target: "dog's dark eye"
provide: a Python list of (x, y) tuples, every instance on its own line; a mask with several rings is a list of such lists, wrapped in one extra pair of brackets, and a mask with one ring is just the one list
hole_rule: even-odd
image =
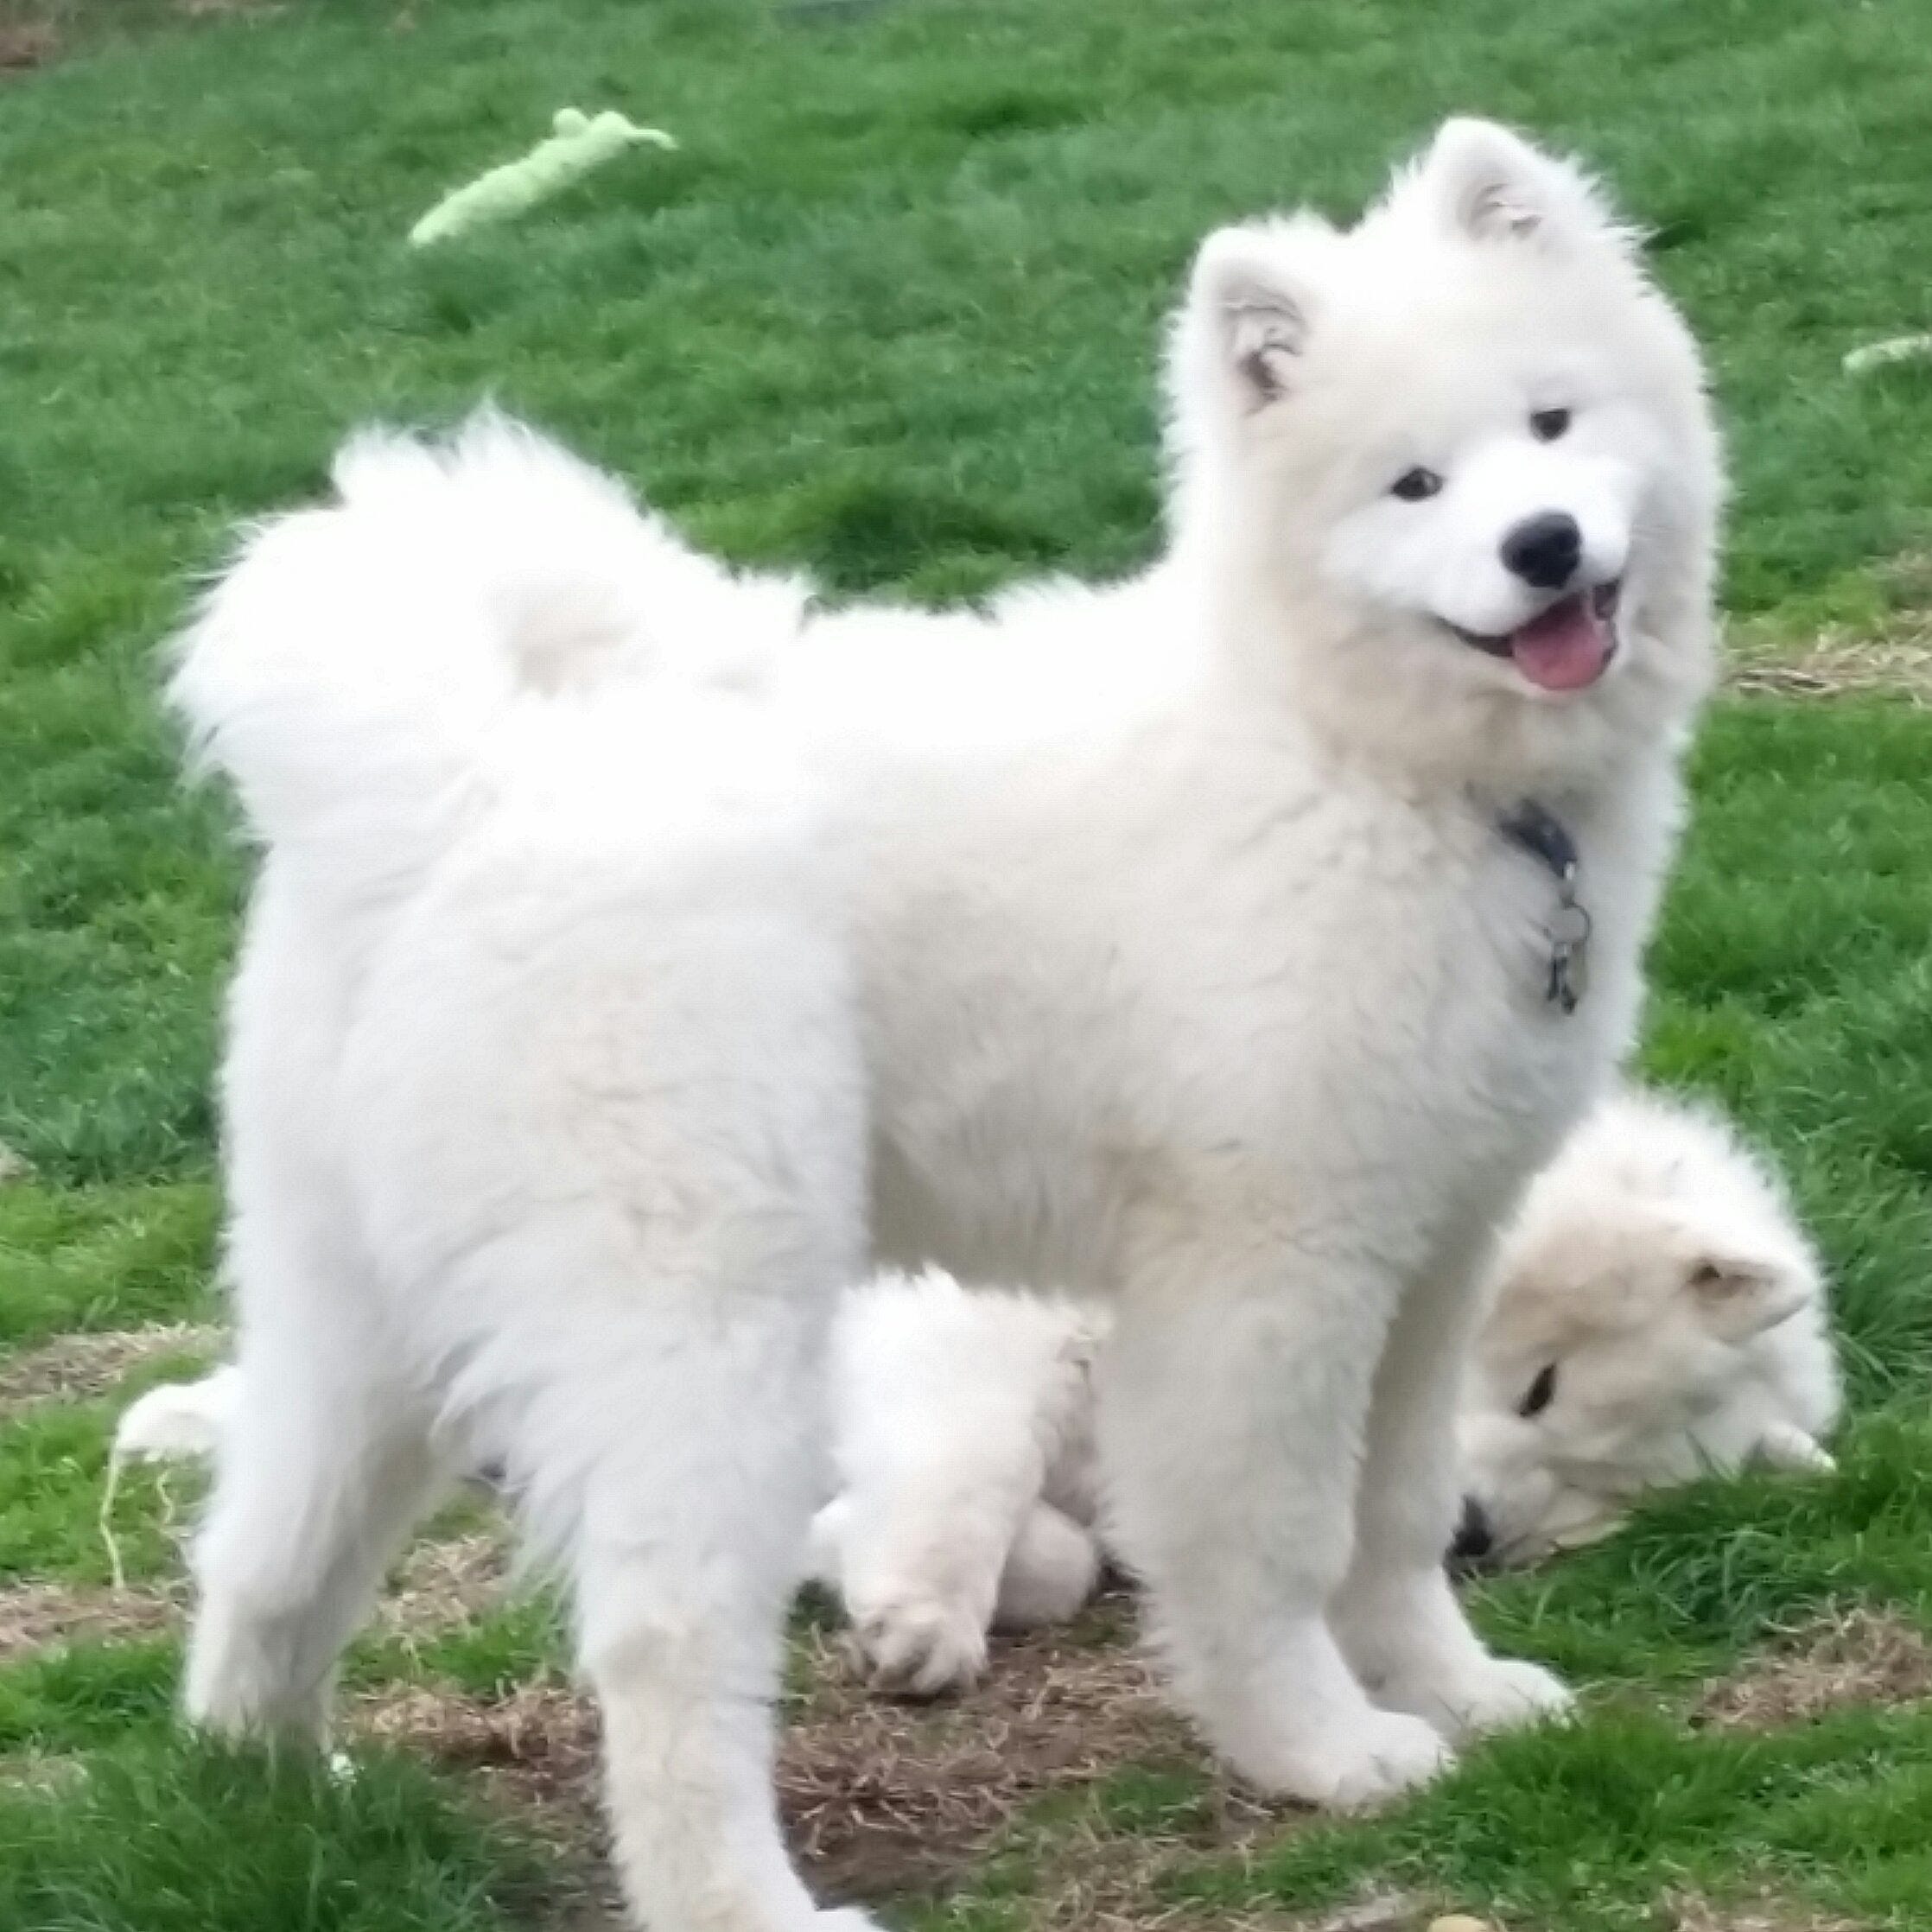
[(1533, 435), (1541, 442), (1552, 442), (1562, 436), (1572, 424), (1572, 412), (1567, 409), (1559, 408), (1536, 411), (1530, 416), (1529, 422)]
[(1518, 1407), (1517, 1414), (1525, 1419), (1533, 1419), (1549, 1407), (1555, 1395), (1558, 1377), (1558, 1365), (1553, 1363), (1547, 1365), (1537, 1374)]
[(1392, 493), (1400, 499), (1410, 502), (1424, 500), (1437, 494), (1443, 486), (1443, 480), (1439, 474), (1424, 467), (1418, 467), (1403, 473), (1392, 486)]

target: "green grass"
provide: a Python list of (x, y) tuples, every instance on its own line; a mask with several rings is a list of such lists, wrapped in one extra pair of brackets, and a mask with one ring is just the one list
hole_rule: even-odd
[[(1728, 603), (1774, 631), (1833, 619), (1878, 625), (1924, 575), (1886, 566), (1932, 543), (1932, 370), (1843, 378), (1846, 347), (1928, 325), (1932, 0), (1563, 0), (1452, 3), (993, 0), (296, 0), (270, 13), (185, 25), (157, 0), (66, 7), (73, 57), (0, 90), (0, 1141), (33, 1163), (33, 1181), (0, 1185), (0, 1357), (62, 1333), (207, 1317), (213, 1239), (212, 1052), (241, 883), (219, 800), (181, 786), (154, 652), (232, 520), (316, 486), (333, 442), (363, 416), (447, 418), (486, 392), (558, 428), (734, 556), (808, 562), (836, 588), (956, 599), (1038, 568), (1119, 569), (1154, 542), (1156, 329), (1195, 238), (1217, 220), (1296, 198), (1344, 211), (1445, 111), (1497, 112), (1586, 149), (1658, 238), (1660, 270), (1707, 341), (1736, 466)], [(1649, 1924), (1666, 1885), (1774, 1889), (1899, 1926), (1932, 1921), (1932, 1715), (1870, 1712), (1754, 1740), (1689, 1734), (1672, 1704), (1776, 1628), (1849, 1600), (1893, 1605), (1932, 1626), (1932, 722), (1902, 702), (1725, 705), (1698, 754), (1696, 822), (1656, 951), (1649, 1069), (1718, 1096), (1785, 1162), (1834, 1272), (1857, 1408), (1835, 1481), (1709, 1486), (1661, 1500), (1616, 1542), (1484, 1594), (1490, 1627), (1597, 1686), (1589, 1724), (1482, 1753), (1449, 1785), (1385, 1821), (1292, 1834), (1253, 1865), (1202, 1849), (1171, 1883), (1211, 1909), (1259, 1898), (1299, 1910), (1373, 1879), (1565, 1928)], [(166, 1742), (174, 1647), (143, 1639), (0, 1665), (0, 1924), (43, 1932), (386, 1932), (528, 1922), (520, 1865), (445, 1786), (397, 1765), (342, 1788), (252, 1774)], [(112, 1404), (90, 1401), (0, 1421), (0, 1578), (97, 1586), (105, 1571), (93, 1518)], [(569, 100), (669, 125), (681, 153), (632, 156), (517, 228), (416, 257), (400, 238), (442, 188), (522, 147)], [(352, 1665), (361, 1683), (408, 1675), (486, 1691), (555, 1666), (559, 1634), (542, 1607), (507, 1612), (410, 1653), (373, 1643)], [(1020, 1926), (1074, 1821), (1049, 1811), (954, 1894), (900, 1915), (922, 1925)], [(1199, 1782), (1145, 1766), (1109, 1785), (1079, 1823), (1131, 1840), (1193, 1827)], [(131, 1573), (152, 1579), (175, 1560), (161, 1497), (137, 1476), (116, 1515)], [(5, 1771), (78, 1756), (89, 1776), (16, 1789)]]
[(0, 1348), (19, 1348), (62, 1332), (105, 1330), (197, 1319), (214, 1308), (208, 1266), (218, 1211), (215, 1191), (207, 1181), (136, 1182), (65, 1188), (19, 1184), (0, 1186)]
[(353, 1781), (341, 1782), (311, 1765), (197, 1751), (162, 1741), (91, 1761), (84, 1779), (54, 1777), (47, 1787), (0, 1788), (0, 1924), (35, 1932), (509, 1932), (543, 1896), (537, 1862), (496, 1819), (486, 1820), (410, 1764), (368, 1755), (359, 1760)]

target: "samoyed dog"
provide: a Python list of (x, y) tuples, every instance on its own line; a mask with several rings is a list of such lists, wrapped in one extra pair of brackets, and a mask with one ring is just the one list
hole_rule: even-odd
[(1221, 1753), (1257, 1786), (1333, 1806), (1373, 1803), (1437, 1774), (1459, 1737), (1564, 1706), (1547, 1673), (1490, 1655), (1464, 1621), (1439, 1560), (1456, 1517), (1455, 1389), (1491, 1232), (1623, 1054), (1639, 1008), (1639, 959), (1680, 813), (1679, 763), (1709, 670), (1719, 459), (1695, 346), (1586, 177), (1496, 126), (1459, 120), (1345, 232), (1309, 215), (1228, 228), (1204, 243), (1173, 336), (1173, 525), (1164, 556), (1130, 582), (1024, 591), (983, 615), (813, 611), (799, 583), (738, 578), (691, 553), (614, 486), (525, 432), (486, 422), (444, 448), (365, 435), (340, 458), (334, 500), (258, 531), (186, 640), (174, 695), (265, 847), (230, 1011), (224, 1100), (241, 1382), (200, 1542), (187, 1710), (215, 1731), (317, 1730), (335, 1656), (453, 1460), (501, 1465), (532, 1540), (573, 1581), (581, 1663), (601, 1702), (615, 1853), (633, 1910), (657, 1932), (796, 1932), (815, 1912), (780, 1844), (769, 1777), (782, 1616), (822, 1480), (823, 1344), (838, 1293), (882, 1262), (1111, 1297), (1116, 1320), (1095, 1379), (1120, 1546), (1147, 1585), (1178, 1695)]
[(1822, 1440), (1837, 1420), (1842, 1395), (1821, 1264), (1775, 1177), (1714, 1114), (1630, 1091), (1596, 1109), (1533, 1186), (1501, 1243), (1496, 1301), (1478, 1339), (1459, 1427), (1465, 1506), (1456, 1550), (1478, 1563), (1522, 1564), (1606, 1535), (1639, 1491), (1756, 1465), (1804, 1471), (1833, 1467)]
[[(1630, 1090), (1600, 1103), (1535, 1182), (1502, 1242), (1459, 1417), (1464, 1509), (1452, 1553), (1466, 1563), (1522, 1564), (1609, 1532), (1638, 1491), (1751, 1464), (1818, 1471), (1832, 1466), (1820, 1439), (1837, 1417), (1840, 1383), (1819, 1262), (1773, 1179), (1714, 1115)], [(1001, 1291), (969, 1293), (944, 1274), (882, 1277), (845, 1299), (833, 1333), (836, 1493), (813, 1522), (813, 1573), (844, 1601), (858, 1649), (881, 1686), (925, 1696), (970, 1681), (984, 1663), (989, 1628), (1026, 1628), (1071, 1617), (1091, 1596), (1103, 1565), (1103, 1482), (1094, 1436), (1095, 1377), (1111, 1320), (1106, 1306)]]

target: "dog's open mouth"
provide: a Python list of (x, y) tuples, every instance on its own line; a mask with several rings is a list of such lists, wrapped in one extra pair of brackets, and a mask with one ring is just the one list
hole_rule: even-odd
[(1584, 689), (1599, 678), (1611, 663), (1617, 645), (1615, 620), (1621, 588), (1619, 580), (1560, 599), (1515, 631), (1491, 637), (1452, 626), (1448, 626), (1465, 642), (1491, 655), (1509, 659), (1529, 683), (1548, 691), (1564, 692)]

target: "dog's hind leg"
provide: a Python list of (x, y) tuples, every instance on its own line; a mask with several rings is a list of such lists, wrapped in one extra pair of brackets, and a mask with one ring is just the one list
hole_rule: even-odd
[(1376, 1376), (1364, 1446), (1354, 1560), (1336, 1600), (1332, 1621), (1344, 1649), (1376, 1701), (1425, 1718), (1451, 1739), (1562, 1713), (1570, 1697), (1555, 1678), (1536, 1665), (1493, 1657), (1470, 1626), (1448, 1579), (1444, 1560), (1461, 1509), (1454, 1425), (1465, 1365), (1481, 1309), (1479, 1262), (1460, 1255), (1414, 1287), (1401, 1305)]
[(189, 1653), (184, 1706), (190, 1722), (225, 1735), (283, 1735), (319, 1742), (325, 1732), (331, 1679), (340, 1652), (367, 1613), (389, 1560), (441, 1489), (445, 1474), (430, 1448), (417, 1399), (397, 1382), (377, 1335), (362, 1331), (327, 1282), (283, 1299), (299, 1322), (245, 1331), (235, 1408), (224, 1423), (215, 1491), (194, 1557), (200, 1596)]
[(574, 1585), (580, 1665), (602, 1709), (607, 1794), (616, 1861), (636, 1922), (651, 1932), (797, 1932), (870, 1924), (861, 1914), (818, 1914), (786, 1856), (774, 1812), (773, 1761), (785, 1606), (796, 1581), (811, 1504), (823, 1490), (825, 1456), (821, 1428), (823, 1350), (833, 1294), (856, 1242), (819, 1243), (801, 1230), (805, 1213), (771, 1200), (753, 1215), (708, 1206), (676, 1231), (652, 1229), (653, 1216), (547, 1231), (544, 1246), (561, 1293), (498, 1335), (479, 1367), (502, 1407), (508, 1485), (538, 1547), (560, 1556)]
[[(437, 1054), (435, 1087), (483, 1125), (464, 1141), (463, 1199), (489, 1204), (476, 1238), (463, 1241), (435, 1302), (453, 1358), (452, 1409), (504, 1465), (505, 1487), (538, 1554), (559, 1563), (573, 1589), (579, 1664), (602, 1710), (606, 1789), (616, 1864), (635, 1922), (653, 1932), (856, 1932), (862, 1915), (820, 1915), (787, 1857), (777, 1820), (773, 1763), (786, 1608), (800, 1573), (810, 1513), (830, 1484), (823, 1414), (826, 1346), (836, 1298), (864, 1269), (864, 1105), (858, 1045), (841, 957), (811, 917), (787, 918), (782, 877), (754, 876), (759, 904), (732, 903), (727, 865), (707, 862), (686, 887), (696, 906), (643, 893), (610, 905), (531, 970), (523, 953), (495, 1034), (480, 1050), (467, 1025), (423, 1042)], [(398, 1227), (436, 1176), (393, 1192)]]
[(443, 1475), (428, 1442), (426, 1400), (401, 1358), (376, 1296), (374, 1272), (353, 1232), (357, 1221), (334, 1157), (341, 1136), (336, 1106), (340, 995), (326, 928), (309, 920), (288, 875), (271, 862), (258, 890), (232, 1010), (232, 1032), (226, 1075), (230, 1210), (227, 1262), (237, 1295), (240, 1335), (233, 1406), (220, 1425), (214, 1490), (194, 1554), (199, 1594), (183, 1700), (189, 1719), (217, 1732), (321, 1735), (334, 1662), (371, 1605), (387, 1562), (439, 1490)]

